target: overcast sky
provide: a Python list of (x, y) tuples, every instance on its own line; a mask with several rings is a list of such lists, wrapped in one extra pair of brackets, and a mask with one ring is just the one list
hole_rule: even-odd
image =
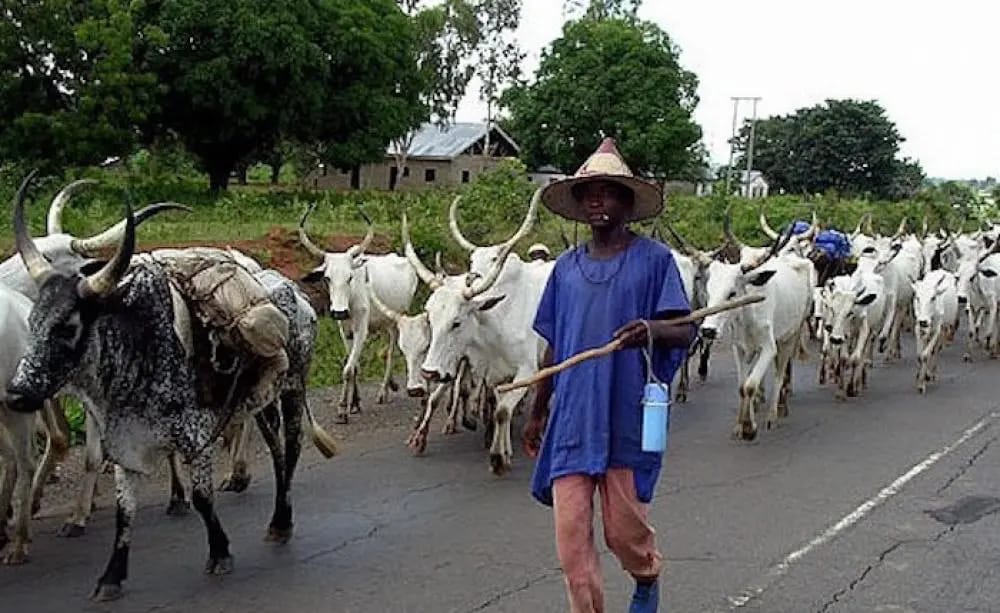
[[(833, 98), (876, 99), (882, 103), (906, 140), (902, 154), (918, 158), (929, 176), (952, 178), (981, 178), (1000, 175), (1000, 6), (995, 0), (908, 1), (904, 0), (757, 0), (749, 3), (736, 0), (646, 0), (640, 15), (661, 25), (681, 48), (681, 64), (698, 75), (700, 102), (695, 113), (714, 163), (726, 163), (733, 110), (730, 96), (761, 96), (757, 115), (783, 114)], [(561, 33), (563, 0), (524, 0), (522, 24), (517, 36), (528, 55), (526, 70), (533, 76), (542, 49)], [(486, 108), (477, 101), (475, 83), (459, 111), (458, 120), (484, 121)], [(741, 114), (749, 113), (749, 103), (741, 103)]]

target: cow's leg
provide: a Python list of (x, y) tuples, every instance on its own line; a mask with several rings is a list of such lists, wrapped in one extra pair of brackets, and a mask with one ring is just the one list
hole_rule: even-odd
[(307, 414), (308, 408), (304, 382), (302, 391), (296, 390), (283, 394), (280, 407), (285, 438), (285, 465), (287, 486), (290, 491), (299, 460), (301, 455), (303, 436), (303, 419)]
[(193, 506), (200, 515), (206, 528), (209, 548), (209, 556), (204, 569), (206, 574), (227, 574), (231, 572), (233, 567), (233, 560), (229, 548), (229, 541), (214, 510), (211, 456), (207, 453), (202, 453), (191, 462), (192, 483), (192, 498)]
[(740, 386), (741, 404), (746, 405), (745, 417), (749, 417), (741, 422), (741, 436), (743, 440), (751, 441), (756, 437), (757, 429), (755, 414), (757, 396), (762, 393), (762, 381), (777, 354), (777, 348), (773, 338), (769, 338), (762, 343), (752, 367), (746, 379)]
[(292, 511), (288, 493), (287, 475), (283, 442), (279, 440), (280, 417), (276, 406), (270, 405), (255, 415), (255, 420), (262, 437), (270, 452), (275, 478), (275, 504), (274, 509), (265, 540), (281, 543), (287, 543), (292, 533)]
[(898, 318), (895, 303), (895, 297), (891, 295), (887, 297), (887, 303), (886, 307), (888, 315), (884, 321), (882, 328), (879, 332), (878, 338), (879, 342), (879, 353), (885, 353), (888, 347), (892, 330), (895, 325)]
[[(492, 471), (496, 476), (501, 476), (510, 470), (513, 453), (513, 448), (511, 438), (511, 420), (514, 409), (526, 394), (526, 390), (523, 389), (501, 395), (497, 401), (497, 406), (494, 416), (495, 427), (493, 441), (490, 450), (490, 462)], [(531, 376), (534, 372), (528, 371), (518, 371), (515, 381)]]
[(474, 382), (474, 375), (469, 367), (464, 380), (464, 384), (457, 391), (457, 396), (461, 404), (461, 418), (462, 426), (467, 430), (472, 431), (476, 431), (478, 424), (477, 420), (481, 415), (481, 407), (475, 405), (470, 412), (469, 404), (475, 391), (477, 399), (480, 398), (479, 389)]
[(407, 444), (415, 454), (422, 454), (426, 450), (427, 440), (430, 424), (434, 413), (441, 399), (447, 397), (453, 384), (445, 383), (437, 386), (428, 398), (420, 421), (408, 439)]
[(858, 395), (861, 389), (866, 350), (872, 331), (869, 323), (867, 319), (863, 318), (860, 323), (855, 346), (850, 356), (851, 372), (851, 380), (846, 390), (849, 397), (854, 397)]
[(348, 423), (348, 413), (360, 413), (361, 409), (357, 383), (358, 372), (360, 363), (361, 352), (367, 337), (367, 321), (355, 320), (356, 324), (353, 327), (353, 337), (348, 357), (342, 373), (343, 389), (338, 412), (336, 419), (336, 423), (344, 424)]
[(907, 313), (905, 305), (901, 313), (895, 318), (894, 325), (891, 332), (892, 344), (892, 349), (891, 356), (897, 360), (902, 358), (902, 346), (901, 348), (902, 326)]
[(181, 479), (183, 472), (182, 460), (179, 454), (175, 452), (171, 452), (168, 457), (170, 468), (170, 485), (171, 495), (166, 514), (172, 516), (184, 516), (190, 511), (190, 503), (187, 498), (187, 494), (183, 483)]
[(388, 339), (388, 344), (384, 377), (379, 391), (375, 401), (378, 404), (384, 404), (388, 402), (391, 392), (398, 391), (398, 384), (394, 381), (393, 376), (392, 364), (394, 351), (397, 344), (398, 331), (396, 325), (391, 325), (387, 327)]
[(64, 461), (69, 449), (69, 426), (59, 402), (51, 399), (46, 401), (41, 414), (46, 430), (46, 444), (41, 463), (35, 474), (32, 485), (32, 515), (36, 514), (40, 510), (45, 486), (56, 465)]
[(447, 435), (451, 435), (456, 433), (458, 429), (458, 417), (461, 399), (460, 400), (461, 391), (464, 386), (467, 373), (467, 367), (464, 361), (459, 366), (455, 379), (452, 383), (448, 399), (449, 404), (447, 418), (442, 429), (442, 434)]
[(774, 387), (770, 404), (770, 408), (766, 424), (768, 431), (776, 426), (780, 418), (787, 417), (788, 411), (787, 403), (788, 399), (788, 381), (791, 376), (791, 364), (799, 346), (799, 339), (794, 339), (793, 342), (778, 346), (774, 358)]
[(675, 394), (675, 402), (686, 403), (687, 401), (687, 394), (689, 386), (689, 375), (690, 355), (688, 355), (679, 370), (677, 387)]
[(116, 499), (117, 506), (116, 517), (116, 530), (112, 555), (104, 573), (101, 577), (92, 596), (93, 600), (102, 601), (114, 600), (122, 597), (122, 582), (128, 577), (128, 561), (132, 532), (137, 506), (137, 492), (139, 480), (139, 474), (115, 465)]
[(0, 428), (0, 551), (8, 544), (9, 540), (6, 529), (8, 518), (8, 510), (11, 509), (18, 469), (15, 446), (11, 438), (11, 434), (4, 428)]
[(495, 416), (497, 400), (497, 396), (488, 386), (485, 381), (481, 385), (482, 401), (481, 405), (482, 409), (482, 415), (484, 426), (484, 447), (489, 450), (493, 443), (496, 426)]
[(736, 423), (731, 434), (733, 439), (738, 439), (742, 437), (743, 429), (743, 424), (750, 421), (749, 406), (743, 399), (743, 392), (744, 370), (747, 364), (748, 354), (740, 347), (738, 343), (734, 343), (733, 348), (734, 362), (736, 369), (736, 376), (740, 399)]
[(84, 474), (80, 490), (73, 510), (70, 517), (59, 531), (59, 536), (71, 538), (82, 536), (85, 532), (87, 522), (93, 509), (95, 491), (103, 457), (100, 435), (92, 417), (88, 414), (85, 420), (85, 447)]
[(710, 352), (714, 341), (706, 341), (702, 340), (699, 358), (699, 363), (698, 372), (699, 378), (702, 383), (706, 381), (709, 369), (709, 362)]
[(251, 432), (250, 425), (244, 420), (237, 423), (230, 424), (229, 430), (231, 435), (229, 444), (230, 470), (229, 474), (224, 477), (218, 489), (222, 491), (242, 492), (246, 490), (250, 483), (252, 478), (249, 471), (247, 455), (249, 439)]

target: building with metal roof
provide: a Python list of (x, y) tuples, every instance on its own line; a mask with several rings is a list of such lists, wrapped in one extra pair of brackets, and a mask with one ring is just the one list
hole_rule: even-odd
[(503, 159), (516, 157), (521, 149), (513, 139), (495, 123), (488, 131), (486, 123), (454, 123), (443, 127), (428, 123), (412, 134), (404, 153), (400, 153), (400, 143), (394, 142), (387, 147), (384, 160), (376, 164), (368, 164), (345, 172), (322, 166), (306, 180), (316, 189), (362, 189), (415, 190), (468, 183)]

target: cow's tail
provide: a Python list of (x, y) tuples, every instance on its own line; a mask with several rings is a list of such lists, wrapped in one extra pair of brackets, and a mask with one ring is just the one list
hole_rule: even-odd
[(331, 458), (337, 454), (337, 448), (336, 443), (332, 436), (324, 430), (316, 420), (307, 401), (304, 405), (305, 418), (304, 425), (305, 433), (309, 436), (316, 447), (325, 458)]

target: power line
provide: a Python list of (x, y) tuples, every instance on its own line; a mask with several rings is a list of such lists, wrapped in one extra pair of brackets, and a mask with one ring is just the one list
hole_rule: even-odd
[(734, 153), (737, 131), (738, 109), (740, 101), (750, 101), (753, 103), (752, 112), (750, 141), (748, 145), (747, 166), (747, 173), (745, 183), (745, 194), (749, 196), (750, 173), (752, 166), (757, 110), (757, 105), (762, 97), (735, 96), (737, 97), (730, 97), (734, 105), (733, 109), (732, 132), (730, 143), (730, 149), (729, 162), (727, 167), (726, 186), (726, 196), (730, 195), (731, 181), (733, 170)]

